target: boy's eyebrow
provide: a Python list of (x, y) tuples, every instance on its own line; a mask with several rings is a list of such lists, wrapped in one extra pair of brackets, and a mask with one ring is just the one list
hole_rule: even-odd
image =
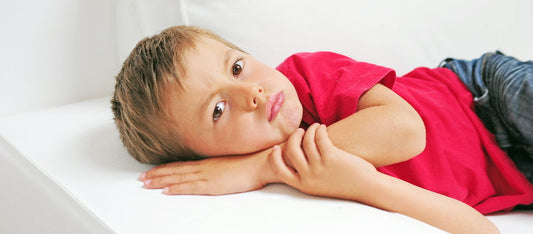
[(233, 49), (228, 49), (225, 53), (224, 60), (224, 64), (223, 62), (224, 67), (224, 71), (229, 70), (231, 56), (233, 52)]
[[(201, 112), (199, 113), (209, 113), (208, 106), (208, 105), (210, 102), (210, 100), (212, 100), (216, 94), (215, 92), (211, 92), (210, 94), (206, 96), (206, 97), (202, 102), (201, 106), (200, 107)], [(222, 66), (223, 64), (223, 71), (225, 71), (229, 70), (231, 56), (233, 53), (233, 49), (228, 49), (224, 54), (224, 60)], [(204, 114), (201, 114), (200, 118), (204, 118)]]
[(204, 119), (205, 117), (204, 113), (208, 112), (208, 117), (209, 119), (209, 114), (208, 105), (210, 102), (210, 100), (212, 100), (216, 94), (215, 92), (211, 92), (210, 94), (206, 96), (206, 97), (202, 102), (200, 109), (201, 110), (199, 114), (200, 114), (199, 119)]

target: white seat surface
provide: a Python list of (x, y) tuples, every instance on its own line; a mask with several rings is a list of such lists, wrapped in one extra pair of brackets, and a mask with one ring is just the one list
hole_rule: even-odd
[[(0, 142), (1, 162), (6, 169), (0, 178), (2, 185), (9, 185), (0, 195), (0, 203), (4, 210), (0, 222), (0, 229), (34, 231), (42, 231), (44, 226), (51, 233), (83, 232), (94, 233), (315, 233), (441, 233), (437, 229), (403, 215), (387, 212), (354, 202), (309, 196), (284, 185), (270, 185), (258, 191), (224, 196), (163, 196), (160, 190), (146, 190), (137, 179), (138, 175), (151, 167), (139, 163), (130, 157), (121, 143), (113, 122), (108, 98), (101, 98), (46, 110), (0, 118)], [(509, 214), (489, 217), (507, 233), (521, 233), (530, 230), (533, 212), (514, 212)], [(27, 184), (10, 184), (10, 178), (18, 174), (27, 177)], [(20, 200), (14, 206), (13, 198)]]

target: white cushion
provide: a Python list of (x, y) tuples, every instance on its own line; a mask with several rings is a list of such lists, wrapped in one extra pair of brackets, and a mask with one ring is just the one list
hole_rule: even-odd
[[(142, 183), (136, 180), (141, 173), (151, 167), (139, 163), (129, 156), (120, 141), (113, 122), (108, 97), (42, 111), (0, 118), (0, 152), (4, 153), (0, 159), (0, 165), (7, 165), (14, 174), (0, 176), (0, 184), (9, 184), (8, 190), (3, 190), (0, 196), (1, 217), (0, 226), (19, 232), (35, 233), (49, 224), (58, 224), (68, 214), (74, 214), (74, 218), (66, 219), (76, 223), (50, 228), (55, 231), (76, 230), (72, 233), (86, 232), (149, 233), (347, 233), (359, 232), (400, 233), (442, 233), (433, 227), (402, 215), (388, 212), (354, 202), (309, 196), (284, 185), (270, 185), (261, 190), (247, 193), (221, 196), (166, 196), (161, 194), (161, 190), (150, 190), (142, 188)], [(16, 197), (21, 191), (31, 191), (23, 196), (17, 207), (9, 204), (13, 204), (10, 198)], [(23, 174), (31, 183), (10, 183)], [(47, 208), (46, 204), (54, 204), (53, 213), (45, 209), (31, 209), (39, 207)], [(28, 225), (20, 220), (32, 220), (32, 225)], [(37, 203), (38, 207), (27, 207)]]
[[(108, 98), (102, 98), (40, 111), (0, 118), (0, 182), (2, 189), (0, 196), (0, 228), (7, 233), (210, 233), (433, 233), (442, 233), (437, 229), (403, 215), (384, 211), (354, 202), (309, 196), (284, 185), (270, 185), (260, 190), (246, 193), (220, 196), (165, 196), (158, 190), (146, 190), (136, 178), (151, 166), (141, 164), (130, 157), (121, 143), (113, 122)], [(533, 212), (513, 212), (489, 217), (504, 233), (523, 233), (530, 228)]]

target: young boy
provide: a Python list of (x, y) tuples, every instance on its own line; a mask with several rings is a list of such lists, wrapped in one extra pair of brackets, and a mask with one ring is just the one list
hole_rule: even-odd
[[(398, 79), (391, 69), (354, 61), (338, 54), (325, 52), (296, 54), (285, 61), (275, 70), (261, 63), (232, 44), (207, 31), (194, 27), (178, 26), (141, 41), (129, 56), (117, 78), (115, 93), (112, 101), (117, 125), (124, 143), (133, 157), (144, 163), (160, 163), (179, 161), (156, 167), (140, 176), (146, 188), (164, 188), (165, 194), (222, 194), (248, 191), (260, 188), (269, 183), (283, 182), (309, 194), (353, 200), (388, 210), (402, 213), (450, 232), (485, 233), (497, 231), (491, 222), (460, 200), (484, 213), (510, 209), (519, 204), (531, 204), (533, 200), (533, 187), (499, 147), (471, 108), (472, 96), (452, 71), (445, 68), (430, 69), (420, 68)], [(450, 61), (457, 66), (462, 61)]]

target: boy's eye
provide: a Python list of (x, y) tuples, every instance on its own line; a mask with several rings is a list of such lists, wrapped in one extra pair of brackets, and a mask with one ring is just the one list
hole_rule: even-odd
[(242, 72), (244, 64), (242, 60), (237, 60), (239, 61), (235, 62), (232, 68), (232, 74), (235, 76), (237, 76)]
[(213, 119), (214, 121), (218, 120), (221, 116), (225, 108), (225, 102), (219, 102), (217, 103), (216, 104), (213, 113)]

